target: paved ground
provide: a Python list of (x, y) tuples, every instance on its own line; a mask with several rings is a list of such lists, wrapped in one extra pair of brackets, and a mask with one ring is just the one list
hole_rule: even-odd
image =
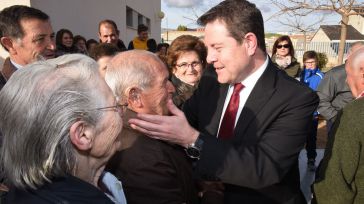
[[(311, 185), (313, 182), (315, 177), (315, 173), (307, 170), (307, 161), (306, 150), (302, 150), (299, 156), (299, 165), (300, 173), (301, 185), (301, 189), (305, 196), (305, 197), (309, 204), (312, 196), (311, 189)], [(324, 149), (326, 145), (327, 139), (326, 125), (325, 121), (321, 120), (319, 123), (318, 129), (317, 142), (317, 150), (316, 165), (317, 167), (322, 158), (324, 154)]]

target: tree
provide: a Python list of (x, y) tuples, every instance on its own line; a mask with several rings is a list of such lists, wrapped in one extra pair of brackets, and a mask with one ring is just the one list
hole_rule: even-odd
[(179, 25), (177, 28), (178, 31), (186, 31), (187, 29), (187, 27), (183, 25)]
[(341, 26), (339, 47), (338, 56), (338, 64), (342, 64), (343, 60), (345, 43), (347, 34), (347, 27), (350, 15), (364, 15), (364, 3), (360, 3), (359, 0), (270, 0), (273, 4), (279, 8), (277, 15), (281, 15), (286, 14), (297, 16), (307, 16), (315, 12), (324, 12), (335, 13), (341, 16)]

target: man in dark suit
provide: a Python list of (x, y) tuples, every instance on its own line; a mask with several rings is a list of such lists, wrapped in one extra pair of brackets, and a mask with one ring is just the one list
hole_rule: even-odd
[(180, 111), (169, 101), (168, 106), (171, 112), (172, 116), (155, 116), (144, 114), (138, 114), (136, 119), (129, 120), (132, 127), (151, 137), (168, 141), (185, 147), (188, 155), (199, 159), (195, 170), (201, 180), (207, 181), (202, 193), (215, 192), (223, 196), (223, 203), (245, 203), (264, 204), (268, 203), (301, 204), (306, 202), (300, 190), (300, 186), (298, 166), (298, 156), (309, 134), (312, 119), (312, 115), (318, 104), (318, 98), (316, 94), (274, 66), (266, 53), (264, 37), (263, 17), (254, 4), (244, 0), (226, 0), (211, 9), (199, 18), (199, 23), (205, 26), (205, 36), (204, 41), (208, 49), (207, 63), (213, 64), (214, 69), (208, 69), (200, 82), (199, 87), (184, 106), (184, 113)]
[(121, 53), (113, 58), (107, 68), (105, 79), (117, 97), (128, 104), (128, 109), (123, 117), (125, 122), (121, 140), (122, 144), (121, 151), (117, 152), (114, 157), (110, 160), (108, 167), (111, 172), (122, 181), (127, 202), (131, 204), (158, 203), (164, 203), (177, 204), (186, 203), (190, 204), (197, 203), (197, 194), (192, 177), (192, 167), (182, 147), (159, 140), (152, 139), (131, 128), (127, 121), (131, 117), (135, 117), (135, 113), (146, 113), (158, 115), (168, 115), (167, 100), (171, 98), (175, 90), (172, 84), (168, 79), (169, 74), (167, 69), (163, 63), (157, 56), (150, 52), (138, 50), (134, 50)]
[(47, 59), (55, 57), (55, 48), (54, 33), (48, 15), (37, 9), (26, 6), (16, 5), (3, 9), (0, 13), (0, 42), (4, 49), (9, 52), (9, 56), (5, 61), (3, 66), (0, 71), (0, 89), (4, 86), (6, 82), (16, 70), (28, 64), (37, 60), (41, 57)]

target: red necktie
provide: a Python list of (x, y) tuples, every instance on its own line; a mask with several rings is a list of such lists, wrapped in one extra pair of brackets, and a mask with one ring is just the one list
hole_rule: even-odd
[(240, 91), (244, 88), (244, 84), (238, 83), (234, 85), (234, 90), (227, 107), (221, 124), (219, 132), (218, 138), (223, 139), (228, 139), (232, 137), (233, 136), (235, 121), (239, 105), (239, 101), (240, 97), (239, 95)]

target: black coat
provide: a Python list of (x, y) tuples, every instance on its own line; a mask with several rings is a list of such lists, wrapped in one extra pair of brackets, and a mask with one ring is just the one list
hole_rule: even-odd
[(51, 203), (58, 204), (62, 203), (93, 204), (113, 204), (113, 202), (101, 191), (94, 186), (84, 181), (72, 176), (68, 175), (68, 176), (52, 180), (52, 182), (44, 185), (38, 189), (34, 190), (30, 189), (26, 191), (13, 188), (6, 194), (2, 201), (2, 204), (42, 204)]
[(233, 138), (229, 140), (220, 140), (216, 138), (218, 127), (229, 85), (218, 83), (215, 70), (210, 68), (205, 72), (195, 93), (184, 105), (184, 112), (191, 125), (201, 132), (200, 136), (204, 142), (200, 159), (197, 165), (197, 173), (204, 180), (221, 180), (225, 185), (224, 203), (237, 203), (272, 204), (276, 203), (293, 204), (306, 203), (300, 189), (298, 162), (298, 156), (309, 134), (309, 127), (312, 122), (312, 115), (318, 104), (318, 96), (308, 88), (289, 76), (269, 62), (268, 66), (255, 85), (247, 100), (236, 125)]
[(184, 203), (189, 204), (197, 203), (197, 194), (192, 176), (192, 169), (191, 164), (186, 155), (185, 151), (179, 146), (171, 144), (158, 140), (150, 138), (132, 129), (128, 124), (127, 120), (136, 113), (129, 110), (125, 114), (122, 133), (122, 150), (116, 153), (107, 166), (107, 170), (113, 174), (122, 182), (125, 195), (128, 204), (143, 204), (147, 203), (158, 204), (166, 203), (171, 204), (180, 204)]

